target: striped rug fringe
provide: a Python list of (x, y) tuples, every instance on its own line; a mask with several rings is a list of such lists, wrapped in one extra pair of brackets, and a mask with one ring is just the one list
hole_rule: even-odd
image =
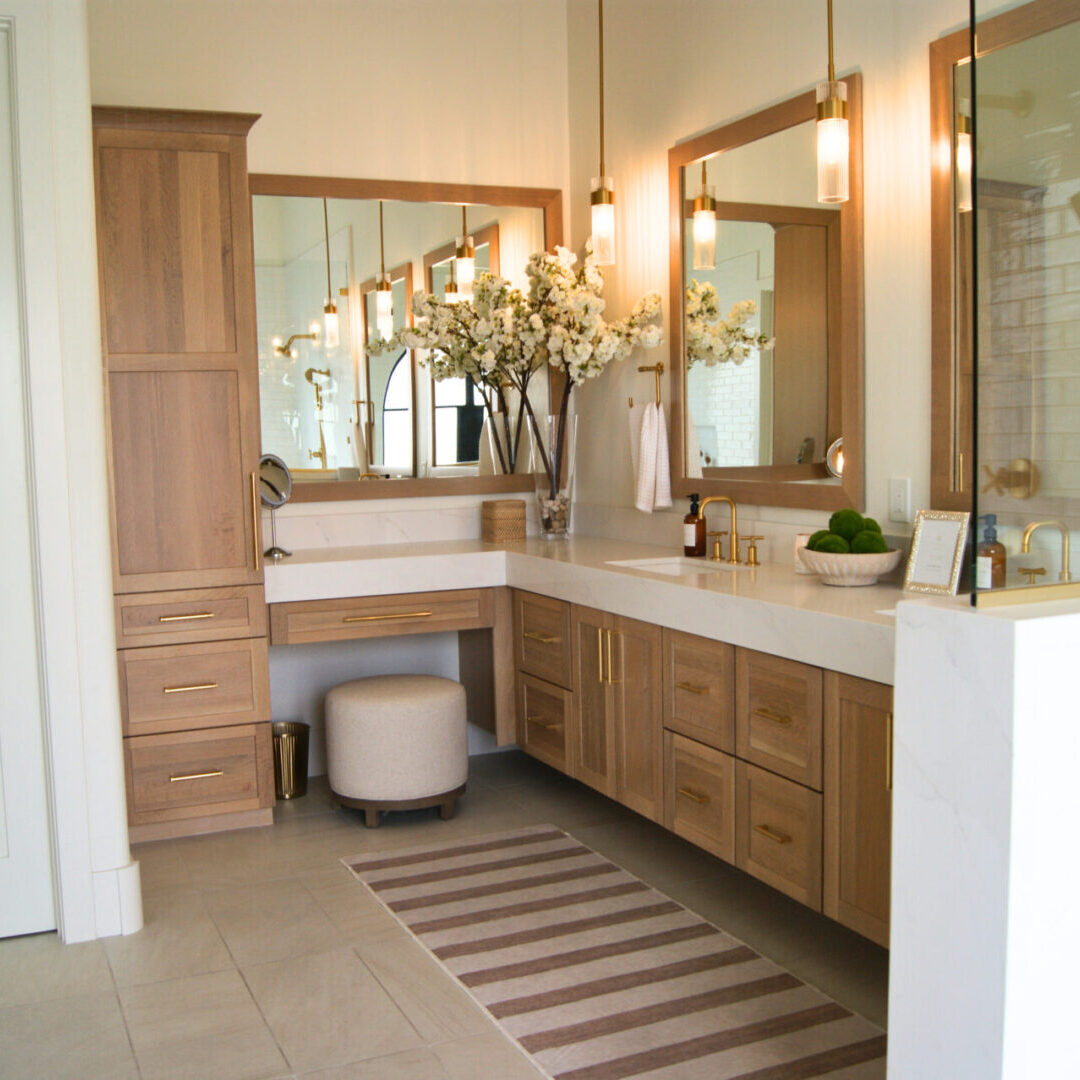
[(544, 825), (493, 835), (341, 860), (444, 967), (552, 1080), (615, 1080), (646, 1075), (652, 1080), (793, 1080), (823, 1076), (839, 1080), (879, 1080), (885, 1076), (886, 1037), (882, 1031), (553, 826)]

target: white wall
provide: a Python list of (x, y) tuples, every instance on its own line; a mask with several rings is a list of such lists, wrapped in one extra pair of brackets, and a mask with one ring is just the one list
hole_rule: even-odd
[[(617, 185), (618, 263), (608, 274), (606, 294), (611, 312), (620, 316), (644, 292), (659, 291), (669, 314), (667, 149), (676, 142), (806, 90), (824, 77), (827, 55), (825, 4), (803, 0), (714, 0), (610, 0), (605, 6), (606, 164)], [(836, 0), (835, 53), (839, 73), (862, 72), (864, 92), (867, 512), (885, 521), (888, 477), (911, 476), (913, 506), (929, 506), (930, 281), (928, 44), (933, 39), (962, 25), (968, 13), (965, 0)], [(649, 527), (653, 536), (675, 539), (682, 508), (651, 524), (633, 513), (630, 468), (622, 449), (627, 395), (646, 393), (649, 377), (635, 373), (637, 358), (584, 388), (581, 398), (579, 497), (587, 503), (577, 517), (595, 529)], [(598, 171), (596, 5), (571, 1), (568, 14), (571, 121), (571, 205), (575, 248), (586, 239), (589, 180)], [(768, 521), (813, 524), (821, 517), (808, 512), (762, 510), (754, 531), (768, 531)]]

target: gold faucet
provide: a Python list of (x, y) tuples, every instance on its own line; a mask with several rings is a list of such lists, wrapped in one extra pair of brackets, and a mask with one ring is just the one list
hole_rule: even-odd
[(1022, 534), (1021, 549), (1022, 553), (1029, 553), (1031, 536), (1041, 526), (1053, 526), (1061, 531), (1062, 537), (1061, 569), (1059, 575), (1059, 580), (1064, 582), (1071, 581), (1070, 564), (1070, 538), (1068, 528), (1061, 522), (1050, 520), (1029, 523)]
[(730, 556), (727, 561), (731, 564), (736, 564), (740, 563), (739, 554), (739, 539), (737, 531), (737, 509), (734, 500), (726, 496), (708, 496), (700, 504), (699, 512), (704, 518), (707, 505), (712, 502), (725, 502), (730, 508), (731, 518), (730, 541)]
[(322, 417), (318, 416), (319, 450), (308, 450), (309, 460), (318, 460), (323, 470), (327, 470), (327, 450), (325, 441)]

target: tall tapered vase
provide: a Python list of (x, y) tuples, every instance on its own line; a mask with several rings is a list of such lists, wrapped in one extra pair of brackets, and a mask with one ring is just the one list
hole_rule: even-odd
[(575, 463), (577, 416), (567, 416), (560, 428), (559, 416), (549, 416), (541, 424), (541, 444), (537, 438), (537, 432), (530, 428), (532, 440), (531, 452), (541, 536), (547, 539), (564, 539), (570, 535), (573, 487)]

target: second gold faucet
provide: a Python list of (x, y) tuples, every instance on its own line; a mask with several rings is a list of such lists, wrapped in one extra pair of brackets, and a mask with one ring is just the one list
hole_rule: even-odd
[[(712, 502), (724, 502), (730, 507), (731, 520), (730, 537), (730, 555), (727, 561), (731, 564), (740, 564), (739, 553), (739, 538), (737, 530), (737, 508), (734, 500), (726, 496), (708, 496), (701, 502), (699, 512), (704, 519), (707, 505)], [(719, 561), (719, 540), (717, 540), (717, 555), (713, 556)]]

